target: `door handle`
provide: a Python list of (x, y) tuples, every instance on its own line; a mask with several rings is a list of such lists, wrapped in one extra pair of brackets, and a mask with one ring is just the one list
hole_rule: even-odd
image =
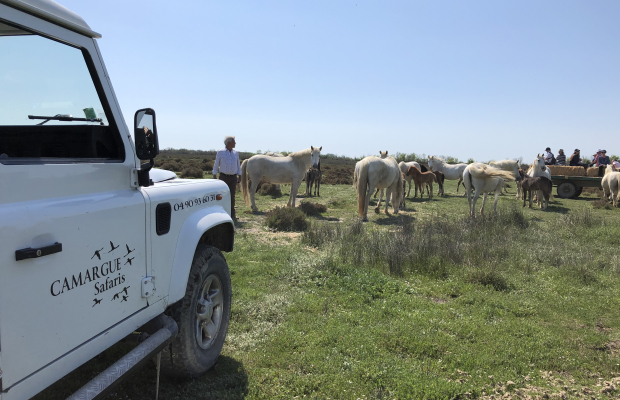
[(30, 248), (32, 247), (16, 250), (15, 255), (16, 261), (18, 261), (26, 259), (37, 258), (57, 253), (62, 251), (62, 243), (57, 242), (51, 245), (38, 248)]

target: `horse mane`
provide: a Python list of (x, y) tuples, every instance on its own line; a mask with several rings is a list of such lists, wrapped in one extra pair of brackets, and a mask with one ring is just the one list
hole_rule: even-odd
[(297, 159), (304, 156), (308, 155), (312, 153), (312, 149), (310, 148), (302, 150), (292, 153), (291, 153), (287, 156), (294, 158), (292, 159)]

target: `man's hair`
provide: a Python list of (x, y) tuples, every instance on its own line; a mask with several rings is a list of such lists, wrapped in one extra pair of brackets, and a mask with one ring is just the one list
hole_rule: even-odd
[(235, 138), (234, 136), (226, 136), (224, 140), (225, 147), (229, 142), (236, 139)]

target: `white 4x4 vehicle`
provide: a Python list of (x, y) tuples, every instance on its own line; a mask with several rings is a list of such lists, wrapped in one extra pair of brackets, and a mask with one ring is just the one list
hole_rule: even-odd
[(234, 225), (230, 216), (230, 191), (221, 180), (180, 180), (172, 173), (150, 169), (159, 150), (154, 110), (137, 110), (133, 130), (135, 145), (122, 115), (96, 41), (101, 36), (91, 30), (82, 18), (50, 0), (0, 0), (0, 247), (0, 400), (28, 399), (137, 329), (150, 333), (150, 337), (90, 384), (99, 390), (78, 392), (76, 397), (89, 398), (109, 391), (119, 375), (163, 352), (161, 368), (179, 376), (197, 376), (213, 366), (224, 344), (230, 313), (231, 291), (230, 275), (222, 251), (233, 251)]

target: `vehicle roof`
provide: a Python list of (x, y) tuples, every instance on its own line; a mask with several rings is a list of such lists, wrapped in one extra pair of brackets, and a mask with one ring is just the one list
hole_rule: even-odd
[(57, 3), (51, 0), (0, 0), (0, 2), (17, 9), (77, 32), (93, 38), (101, 38), (101, 34), (93, 31), (83, 18)]

